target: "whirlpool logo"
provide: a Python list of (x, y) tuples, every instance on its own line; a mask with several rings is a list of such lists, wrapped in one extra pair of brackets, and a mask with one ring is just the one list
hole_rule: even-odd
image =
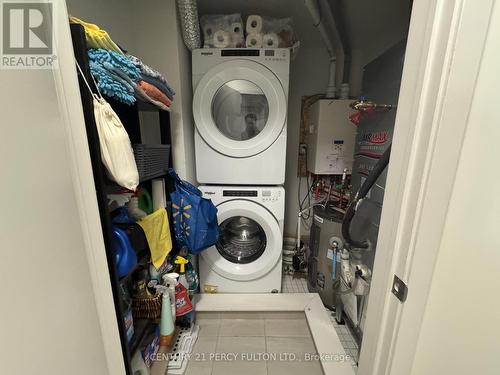
[(53, 2), (16, 2), (5, 0), (0, 0), (2, 26), (1, 67), (8, 69), (49, 69), (53, 67), (56, 59), (54, 52), (53, 37), (54, 33), (53, 10)]

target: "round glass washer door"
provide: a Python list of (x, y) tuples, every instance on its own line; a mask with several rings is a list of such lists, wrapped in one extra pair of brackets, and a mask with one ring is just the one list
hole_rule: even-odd
[(287, 113), (287, 99), (280, 81), (273, 72), (257, 62), (246, 60), (232, 60), (217, 65), (206, 73), (197, 85), (193, 100), (193, 112), (196, 128), (199, 134), (208, 145), (218, 152), (230, 157), (248, 157), (256, 155), (262, 152), (272, 145), (280, 135), (285, 125)]
[(282, 248), (281, 231), (278, 223), (274, 216), (264, 207), (252, 201), (236, 199), (236, 200), (227, 201), (217, 206), (218, 212), (218, 218), (221, 235), (217, 244), (204, 251), (200, 254), (209, 265), (213, 271), (226, 278), (239, 281), (254, 280), (266, 274), (274, 268), (280, 259)]
[(234, 263), (246, 264), (258, 259), (265, 251), (267, 243), (267, 237), (262, 227), (254, 220), (245, 216), (235, 216), (225, 220), (219, 225), (220, 233), (219, 241), (217, 242), (216, 247), (220, 254), (227, 260)]

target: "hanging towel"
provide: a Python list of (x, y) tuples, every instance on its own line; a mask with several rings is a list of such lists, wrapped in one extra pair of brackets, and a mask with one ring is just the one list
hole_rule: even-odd
[(167, 256), (172, 249), (172, 242), (167, 212), (164, 208), (160, 208), (151, 214), (141, 219), (137, 222), (143, 229), (150, 249), (152, 262), (155, 268), (159, 269), (164, 262)]
[(110, 50), (120, 54), (124, 54), (123, 53), (120, 48), (115, 44), (106, 31), (102, 29), (98, 26), (94, 24), (89, 23), (75, 17), (70, 16), (69, 19), (71, 23), (75, 23), (80, 24), (84, 27), (88, 47), (93, 48), (101, 48)]

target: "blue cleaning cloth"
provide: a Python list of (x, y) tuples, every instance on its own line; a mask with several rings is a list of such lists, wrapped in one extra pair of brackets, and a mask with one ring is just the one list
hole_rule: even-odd
[(88, 53), (91, 72), (96, 79), (99, 90), (106, 95), (114, 98), (126, 104), (132, 105), (136, 100), (134, 93), (134, 89), (140, 77), (140, 71), (126, 56), (107, 49), (89, 49)]
[(127, 56), (132, 63), (140, 70), (143, 80), (155, 86), (172, 100), (175, 92), (161, 73), (151, 67), (147, 65), (141, 60), (133, 55), (127, 54)]
[(167, 85), (158, 79), (155, 78), (147, 75), (141, 74), (141, 79), (148, 83), (149, 83), (155, 86), (171, 100), (173, 100), (173, 97), (175, 94), (171, 88)]

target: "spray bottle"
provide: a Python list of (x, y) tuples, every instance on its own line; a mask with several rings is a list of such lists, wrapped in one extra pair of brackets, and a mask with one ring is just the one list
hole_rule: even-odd
[(175, 329), (172, 314), (169, 291), (169, 288), (163, 285), (156, 285), (155, 287), (158, 292), (162, 293), (162, 304), (160, 326), (160, 347), (167, 347), (171, 344), (174, 334)]
[(175, 289), (178, 282), (177, 280), (179, 276), (179, 274), (175, 273), (168, 273), (163, 276), (163, 285), (167, 287), (171, 304), (172, 317), (175, 319), (176, 315), (175, 292), (176, 294)]
[(189, 290), (189, 284), (186, 278), (185, 271), (185, 266), (189, 261), (181, 256), (177, 256), (174, 262), (174, 263), (179, 265), (180, 266), (179, 275), (179, 283), (180, 283), (184, 286), (186, 290)]

